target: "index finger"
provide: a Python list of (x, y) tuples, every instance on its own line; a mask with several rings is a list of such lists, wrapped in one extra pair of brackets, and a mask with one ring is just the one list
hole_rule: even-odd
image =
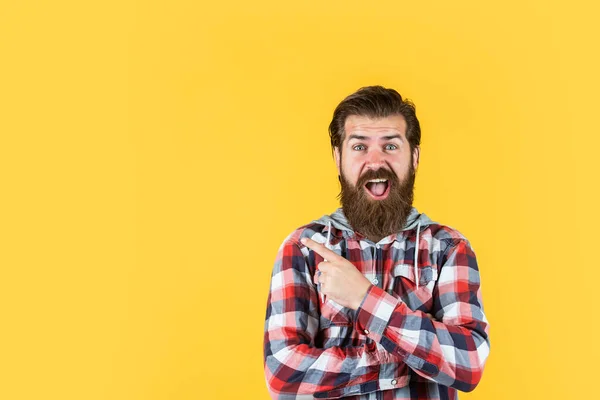
[(340, 259), (341, 257), (331, 250), (330, 250), (323, 245), (312, 240), (308, 238), (303, 238), (299, 241), (303, 244), (310, 249), (314, 251), (318, 254), (325, 259), (329, 261), (335, 261)]

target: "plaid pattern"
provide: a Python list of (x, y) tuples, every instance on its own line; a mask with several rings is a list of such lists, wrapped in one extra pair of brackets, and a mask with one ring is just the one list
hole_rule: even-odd
[[(359, 309), (355, 311), (341, 306), (328, 298), (323, 302), (313, 279), (317, 265), (323, 259), (298, 241), (304, 236), (321, 243), (325, 242), (329, 227), (313, 222), (293, 232), (280, 247), (273, 270), (267, 305), (264, 341), (265, 375), (270, 394), (275, 399), (347, 398), (352, 400), (457, 399), (457, 391), (472, 391), (479, 382), (489, 353), (489, 326), (483, 311), (478, 268), (474, 252), (465, 238), (455, 230), (435, 223), (421, 227), (418, 254), (418, 277), (414, 271), (416, 230), (408, 230), (387, 237), (375, 244), (356, 233), (332, 228), (330, 248), (353, 263), (372, 283)], [(425, 313), (431, 313), (435, 319), (431, 320)]]

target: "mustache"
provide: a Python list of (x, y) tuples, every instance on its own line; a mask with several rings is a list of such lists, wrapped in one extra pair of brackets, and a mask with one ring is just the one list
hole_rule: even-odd
[(392, 184), (392, 182), (398, 181), (398, 176), (393, 170), (389, 170), (385, 168), (380, 168), (376, 170), (368, 169), (357, 181), (356, 187), (363, 187), (369, 180), (376, 179), (384, 179), (388, 180), (388, 184)]

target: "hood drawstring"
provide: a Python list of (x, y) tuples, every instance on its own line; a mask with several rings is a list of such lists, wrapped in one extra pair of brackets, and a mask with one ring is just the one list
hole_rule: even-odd
[[(325, 247), (330, 250), (332, 249), (330, 244), (331, 236), (331, 221), (329, 221), (328, 224), (328, 229), (327, 236), (325, 244)], [(325, 303), (325, 296), (321, 291), (321, 285), (319, 282), (318, 287), (318, 291), (321, 292), (321, 299), (322, 303)], [(321, 271), (319, 269), (318, 273), (320, 277)], [(324, 259), (325, 263), (326, 262), (328, 260)]]
[(416, 240), (415, 249), (414, 273), (416, 284), (416, 288), (419, 289), (419, 285), (418, 266), (418, 257), (419, 245), (420, 225), (421, 227), (420, 221), (417, 226)]

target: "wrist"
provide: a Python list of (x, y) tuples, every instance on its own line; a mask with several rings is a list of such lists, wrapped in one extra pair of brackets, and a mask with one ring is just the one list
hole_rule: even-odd
[(368, 294), (370, 289), (372, 285), (369, 281), (364, 287), (363, 290), (359, 291), (355, 300), (351, 307), (354, 310), (358, 310), (362, 304), (364, 300)]

